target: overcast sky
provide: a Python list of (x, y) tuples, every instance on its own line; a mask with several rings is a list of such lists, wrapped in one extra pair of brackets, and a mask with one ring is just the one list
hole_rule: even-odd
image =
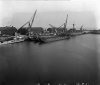
[(74, 23), (77, 29), (78, 28), (82, 25), (85, 27), (83, 28), (100, 28), (100, 9), (99, 11), (100, 6), (99, 5), (100, 1), (98, 0), (0, 0), (0, 26), (7, 26), (12, 25), (18, 28), (21, 26), (30, 19), (33, 15), (35, 10), (37, 9), (37, 11), (36, 16), (34, 21), (33, 26), (41, 27), (40, 26), (45, 28), (50, 27), (49, 24), (51, 24), (58, 27), (64, 23), (66, 18), (67, 14), (69, 15), (68, 20), (67, 28), (68, 27), (72, 27), (73, 22)]

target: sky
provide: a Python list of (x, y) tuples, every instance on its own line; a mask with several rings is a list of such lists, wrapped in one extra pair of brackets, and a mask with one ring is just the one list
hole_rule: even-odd
[(20, 27), (29, 20), (33, 15), (36, 9), (37, 9), (37, 11), (34, 22), (33, 23), (33, 27), (41, 27), (46, 28), (50, 27), (49, 24), (51, 24), (55, 26), (56, 27), (58, 27), (64, 23), (66, 19), (67, 13), (68, 15), (68, 20), (67, 27), (70, 28), (72, 27), (72, 24), (75, 24), (75, 26), (77, 29), (81, 27), (82, 24), (84, 28), (89, 29), (99, 29), (100, 27), (100, 9), (99, 11), (100, 6), (99, 5), (100, 1), (98, 0), (0, 0), (0, 26), (10, 26), (10, 25), (14, 26), (18, 28)]

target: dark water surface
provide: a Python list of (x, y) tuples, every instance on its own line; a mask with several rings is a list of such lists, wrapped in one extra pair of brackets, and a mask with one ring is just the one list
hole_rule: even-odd
[(98, 83), (99, 79), (99, 61), (99, 55), (100, 57), (99, 51), (100, 43), (99, 45), (100, 39), (100, 35), (94, 35), (88, 34), (90, 35), (83, 35), (72, 38), (68, 40), (59, 41), (51, 43), (43, 44), (38, 44), (31, 42), (25, 42), (8, 45), (6, 45), (0, 46), (0, 83), (3, 85), (32, 85), (38, 83), (38, 82), (42, 84), (50, 82), (50, 83), (61, 82), (83, 82), (87, 82), (91, 83), (91, 82), (96, 85)]

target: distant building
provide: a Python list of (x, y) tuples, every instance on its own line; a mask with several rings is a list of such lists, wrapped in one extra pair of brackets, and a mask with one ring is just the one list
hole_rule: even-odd
[(18, 33), (23, 34), (21, 35), (26, 35), (28, 32), (28, 28), (26, 27), (22, 28), (20, 28), (18, 29)]
[(46, 30), (50, 33), (55, 33), (56, 32), (56, 28), (49, 28)]
[(31, 32), (39, 34), (44, 32), (43, 28), (41, 27), (32, 27), (30, 30)]
[(57, 29), (57, 32), (60, 33), (65, 32), (65, 28), (61, 28)]
[(16, 31), (17, 33), (17, 29), (14, 27), (13, 26), (11, 27), (5, 26), (7, 27), (0, 27), (0, 35), (7, 35), (14, 36), (15, 34)]
[[(31, 33), (35, 33), (39, 34), (44, 32), (43, 28), (41, 27), (32, 27), (30, 30)], [(28, 33), (29, 28), (28, 27), (24, 27), (19, 29), (18, 28), (18, 33), (25, 35)]]
[(48, 28), (47, 31), (49, 31), (51, 33), (61, 33), (65, 31), (65, 29), (63, 28)]

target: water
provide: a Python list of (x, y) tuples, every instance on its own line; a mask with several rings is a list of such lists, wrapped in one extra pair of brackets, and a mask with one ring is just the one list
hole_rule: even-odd
[(51, 84), (58, 82), (58, 83), (65, 82), (87, 82), (91, 83), (95, 85), (98, 83), (99, 79), (99, 75), (100, 75), (99, 71), (100, 63), (100, 45), (100, 35), (93, 35), (89, 34), (87, 35), (83, 35), (75, 37), (72, 38), (68, 40), (64, 40), (50, 43), (44, 44), (39, 44), (31, 42), (25, 42), (8, 45), (0, 46), (0, 83), (3, 85), (32, 85), (38, 83), (44, 84), (45, 83), (53, 83)]

